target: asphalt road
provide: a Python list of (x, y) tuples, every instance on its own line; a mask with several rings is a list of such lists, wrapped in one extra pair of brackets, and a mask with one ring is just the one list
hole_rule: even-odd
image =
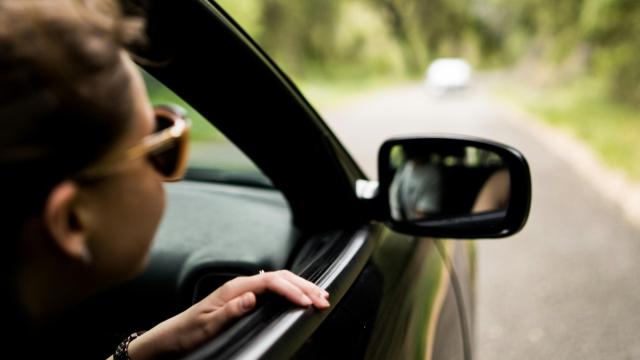
[(377, 149), (384, 139), (400, 135), (438, 133), (453, 133), (480, 136), (514, 146), (524, 153), (530, 164), (533, 180), (533, 204), (528, 224), (522, 232), (508, 239), (478, 241), (478, 298), (476, 318), (476, 358), (483, 360), (494, 359), (639, 359), (640, 353), (640, 231), (625, 220), (618, 205), (600, 194), (593, 185), (599, 178), (597, 173), (589, 175), (589, 181), (573, 167), (571, 158), (561, 154), (572, 150), (549, 146), (547, 141), (528, 129), (527, 118), (520, 116), (476, 87), (467, 92), (438, 97), (428, 94), (419, 84), (384, 90), (323, 114), (326, 120), (369, 175), (375, 178)]

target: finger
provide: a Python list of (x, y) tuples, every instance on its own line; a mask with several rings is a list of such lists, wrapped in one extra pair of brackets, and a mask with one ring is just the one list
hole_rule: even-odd
[(284, 271), (277, 272), (270, 272), (248, 277), (238, 277), (226, 283), (211, 295), (214, 299), (218, 297), (225, 301), (245, 292), (251, 291), (257, 294), (263, 293), (267, 291), (272, 291), (285, 297), (297, 305), (307, 306), (313, 303), (321, 308), (329, 307), (328, 302), (319, 300), (313, 302), (305, 292), (305, 291), (298, 286), (287, 279), (283, 273)]
[(239, 276), (225, 283), (212, 294), (226, 303), (228, 301), (246, 292), (252, 291), (258, 295), (267, 291), (269, 287), (269, 282), (273, 281), (274, 272), (268, 272), (252, 276)]
[(328, 301), (329, 293), (321, 288), (315, 284), (289, 271), (284, 270), (278, 272), (285, 278), (292, 283), (300, 288), (307, 296), (311, 298), (316, 306), (324, 308), (330, 306)]
[(312, 293), (316, 293), (325, 298), (329, 297), (329, 293), (325, 290), (321, 288), (316, 284), (293, 273), (287, 270), (282, 270), (277, 273), (281, 273), (286, 279), (295, 284), (301, 288), (306, 292)]
[[(271, 282), (275, 287), (269, 286), (269, 290), (276, 292), (288, 298), (293, 302), (299, 305), (307, 306), (311, 303), (318, 308), (326, 308), (330, 306), (324, 295), (324, 292), (314, 284), (286, 270), (279, 271), (267, 274), (268, 277), (271, 277)], [(296, 302), (291, 296), (294, 294), (299, 294), (301, 291), (305, 296), (302, 297), (302, 302)], [(279, 291), (279, 285), (282, 285), (287, 293)], [(309, 299), (309, 304), (307, 301)]]
[(268, 273), (263, 276), (266, 287), (265, 290), (269, 290), (286, 298), (295, 304), (302, 306), (308, 306), (313, 303), (312, 299), (307, 296), (304, 291), (281, 275), (276, 273)]
[(255, 307), (256, 301), (255, 293), (248, 292), (229, 301), (221, 308), (213, 312), (211, 312), (206, 320), (206, 331), (209, 336), (214, 336), (220, 332), (230, 321), (240, 317), (248, 312)]

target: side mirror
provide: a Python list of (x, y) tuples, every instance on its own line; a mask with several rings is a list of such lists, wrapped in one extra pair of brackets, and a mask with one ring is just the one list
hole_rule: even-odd
[(388, 140), (381, 147), (379, 153), (379, 184), (376, 202), (379, 204), (382, 218), (387, 221), (394, 230), (414, 235), (453, 238), (491, 238), (506, 237), (519, 231), (525, 224), (529, 213), (531, 198), (531, 183), (529, 167), (523, 155), (511, 147), (480, 139), (461, 137), (430, 137), (426, 138), (409, 138)]

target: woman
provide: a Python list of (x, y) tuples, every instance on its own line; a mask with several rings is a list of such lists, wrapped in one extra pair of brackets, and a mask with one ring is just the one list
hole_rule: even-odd
[[(0, 0), (0, 119), (4, 129), (0, 133), (1, 189), (7, 210), (2, 219), (6, 238), (3, 274), (8, 275), (4, 282), (14, 304), (10, 313), (10, 324), (16, 329), (8, 339), (25, 343), (24, 334), (34, 334), (59, 318), (68, 309), (94, 293), (132, 277), (144, 268), (150, 244), (160, 220), (164, 204), (162, 181), (180, 178), (183, 171), (187, 127), (180, 115), (167, 107), (152, 110), (140, 75), (123, 46), (140, 39), (140, 20), (123, 17), (115, 4), (106, 0), (85, 1), (63, 0)], [(131, 336), (121, 344), (114, 358), (150, 359), (183, 354), (215, 336), (229, 321), (249, 312), (256, 304), (256, 294), (272, 290), (300, 306), (329, 307), (327, 292), (286, 270), (230, 280), (196, 305), (137, 336)], [(66, 356), (73, 356), (73, 346), (69, 346)]]

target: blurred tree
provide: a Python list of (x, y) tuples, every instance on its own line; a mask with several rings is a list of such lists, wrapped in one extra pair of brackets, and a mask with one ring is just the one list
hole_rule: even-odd
[[(640, 0), (358, 0), (218, 0), (272, 56), (291, 73), (298, 77), (320, 76), (342, 76), (349, 72), (362, 76), (405, 71), (412, 74), (421, 73), (431, 59), (444, 56), (463, 56), (479, 65), (506, 65), (532, 59), (560, 73), (568, 73), (572, 76), (596, 76), (606, 84), (612, 97), (640, 106), (640, 22)], [(562, 76), (548, 76), (552, 79), (566, 79)]]
[(272, 56), (286, 64), (291, 71), (301, 76), (305, 76), (306, 65), (313, 64), (324, 64), (330, 61), (335, 47), (335, 35), (336, 21), (338, 17), (339, 0), (309, 0), (293, 2), (282, 0), (262, 0), (262, 6), (261, 23), (263, 31), (255, 37), (258, 41)]
[(636, 0), (585, 0), (585, 5), (580, 18), (580, 23), (586, 39), (594, 48), (593, 70), (597, 75), (605, 77), (611, 93), (615, 98), (640, 106), (640, 44), (640, 2)]
[(408, 69), (413, 72), (424, 70), (427, 62), (434, 58), (444, 56), (467, 56), (470, 47), (479, 47), (481, 52), (489, 48), (479, 44), (488, 44), (492, 40), (485, 40), (485, 37), (492, 38), (492, 34), (480, 31), (489, 29), (472, 17), (471, 8), (471, 0), (368, 0), (382, 11), (398, 42), (403, 44), (404, 53)]

